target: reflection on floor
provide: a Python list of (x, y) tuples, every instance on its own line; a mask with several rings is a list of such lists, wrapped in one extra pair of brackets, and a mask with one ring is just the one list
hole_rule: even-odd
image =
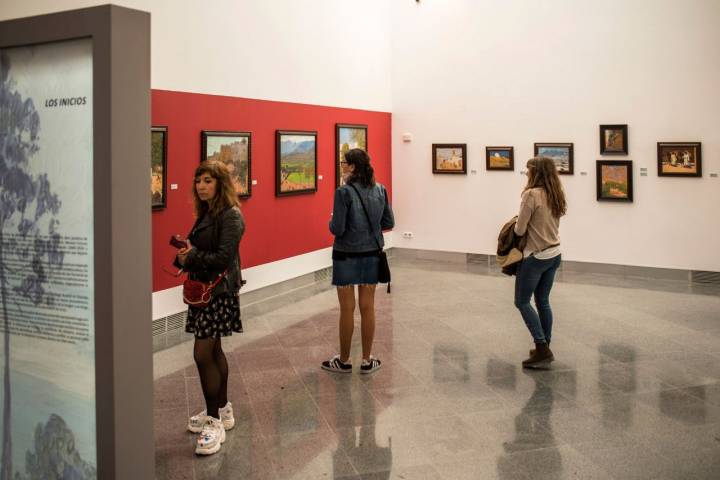
[[(319, 368), (320, 362), (336, 352), (338, 307), (332, 290), (245, 322), (246, 334), (232, 336), (225, 344), (231, 369), (230, 394), (238, 421), (219, 454), (204, 459), (193, 455), (194, 435), (184, 431), (188, 415), (204, 408), (198, 378), (192, 362), (190, 342), (155, 354), (156, 479), (460, 479), (703, 479), (717, 478), (720, 471), (720, 296), (710, 286), (697, 293), (678, 283), (604, 278), (590, 275), (562, 276), (552, 294), (556, 320), (552, 346), (556, 359), (551, 371), (524, 371), (518, 366), (532, 344), (512, 301), (513, 279), (451, 266), (413, 263), (394, 267), (393, 294), (377, 291), (378, 323), (375, 352), (386, 364), (373, 376), (329, 374)], [(359, 337), (353, 348), (353, 363), (359, 367)]]

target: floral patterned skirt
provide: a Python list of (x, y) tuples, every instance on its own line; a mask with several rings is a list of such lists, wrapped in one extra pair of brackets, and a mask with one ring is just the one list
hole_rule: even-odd
[(243, 331), (240, 313), (239, 298), (238, 293), (224, 293), (213, 297), (208, 305), (204, 308), (189, 307), (187, 317), (185, 331), (189, 333), (194, 333), (196, 338), (218, 338), (231, 335), (234, 332), (240, 333)]

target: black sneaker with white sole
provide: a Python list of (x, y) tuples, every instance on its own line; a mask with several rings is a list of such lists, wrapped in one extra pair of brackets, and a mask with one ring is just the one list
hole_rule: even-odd
[(361, 364), (360, 370), (362, 374), (367, 374), (372, 373), (376, 371), (381, 368), (382, 362), (378, 359), (372, 356), (367, 360), (363, 360)]
[(336, 355), (329, 360), (322, 362), (321, 367), (325, 370), (333, 372), (346, 373), (352, 373), (352, 364), (348, 362), (349, 363), (342, 362), (339, 355)]

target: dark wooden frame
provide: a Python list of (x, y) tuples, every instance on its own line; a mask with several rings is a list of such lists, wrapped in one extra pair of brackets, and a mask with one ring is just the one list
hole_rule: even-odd
[[(599, 201), (624, 202), (629, 203), (633, 202), (633, 196), (634, 192), (633, 185), (633, 160), (596, 160), (596, 194), (598, 202)], [(628, 178), (628, 198), (610, 198), (602, 196), (602, 165), (613, 166), (627, 166)]]
[(95, 412), (86, 412), (96, 418), (97, 478), (105, 480), (154, 477), (154, 436), (146, 434), (153, 426), (152, 327), (151, 244), (151, 216), (147, 214), (147, 167), (150, 163), (150, 13), (113, 5), (95, 7), (0, 22), (0, 49), (87, 38), (93, 42), (93, 205), (95, 388)]
[[(460, 174), (467, 175), (467, 144), (432, 144), (432, 174)], [(462, 153), (462, 170), (439, 170), (436, 168), (437, 152), (438, 148), (444, 148), (461, 149)]]
[(340, 165), (340, 128), (346, 128), (361, 129), (365, 130), (366, 150), (369, 154), (369, 147), (368, 126), (363, 124), (336, 124), (335, 133), (335, 182), (336, 188), (340, 186), (340, 182), (342, 175), (342, 169)]
[[(317, 138), (317, 131), (303, 131), (281, 130), (276, 130), (276, 164), (275, 179), (276, 189), (275, 193), (277, 197), (315, 193), (318, 189), (318, 160), (317, 153), (318, 149)], [(311, 189), (298, 190), (287, 192), (281, 192), (281, 180), (280, 176), (281, 158), (281, 138), (285, 135), (301, 135), (310, 137), (314, 137), (315, 143), (314, 147), (315, 179), (315, 186)]]
[[(702, 177), (702, 151), (701, 142), (657, 142), (657, 160), (658, 176), (667, 177), (684, 177), (693, 178)], [(671, 146), (696, 148), (697, 155), (696, 156), (696, 172), (688, 174), (680, 173), (662, 173), (662, 147), (671, 147)]]
[(248, 142), (248, 163), (247, 194), (238, 194), (238, 198), (247, 198), (251, 197), (252, 191), (252, 179), (251, 175), (252, 155), (252, 132), (234, 131), (225, 131), (203, 130), (201, 132), (201, 162), (207, 160), (207, 136), (228, 137), (246, 137)]
[[(628, 124), (606, 124), (599, 126), (600, 154), (603, 155), (626, 155), (629, 153), (628, 144)], [(606, 130), (618, 130), (622, 130), (623, 136), (623, 140), (622, 151), (606, 151), (605, 135), (604, 134)]]
[(167, 204), (167, 156), (168, 134), (168, 128), (165, 126), (153, 126), (151, 129), (151, 136), (153, 132), (163, 132), (163, 147), (162, 156), (163, 154), (162, 163), (163, 172), (162, 193), (162, 203), (158, 204), (152, 204), (152, 210), (160, 210), (166, 208)]
[(558, 168), (558, 174), (563, 175), (574, 175), (574, 143), (552, 143), (538, 142), (534, 144), (534, 155), (538, 157), (539, 148), (544, 147), (565, 147), (569, 149), (569, 156), (568, 160), (569, 164), (569, 171), (560, 171)]
[[(486, 170), (491, 171), (514, 171), (514, 146), (486, 146)], [(509, 151), (510, 155), (509, 157), (510, 163), (509, 167), (491, 167), (490, 162), (491, 152), (498, 151), (505, 151)]]

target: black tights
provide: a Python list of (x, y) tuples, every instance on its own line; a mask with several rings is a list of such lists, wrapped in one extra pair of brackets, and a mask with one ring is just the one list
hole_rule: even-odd
[(219, 408), (224, 407), (227, 403), (228, 364), (224, 353), (222, 349), (220, 338), (210, 338), (200, 339), (196, 338), (194, 346), (194, 357), (198, 370), (204, 397), (206, 402), (207, 415), (219, 419)]

